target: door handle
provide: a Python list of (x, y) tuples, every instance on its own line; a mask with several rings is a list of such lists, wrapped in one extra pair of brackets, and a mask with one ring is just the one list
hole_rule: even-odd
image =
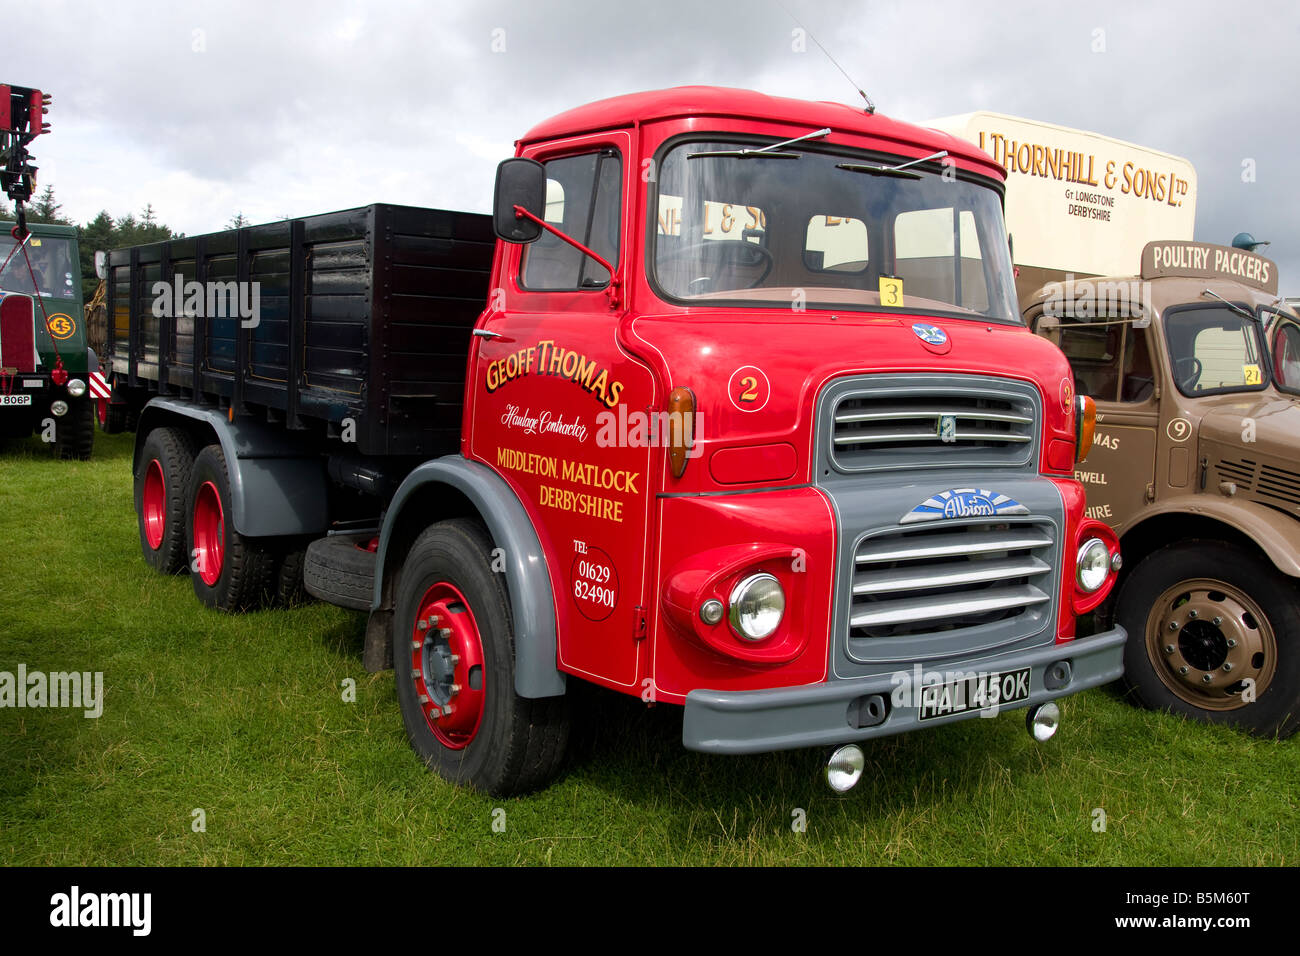
[(496, 338), (500, 338), (504, 337), (503, 333), (479, 328), (477, 328), (472, 331), (472, 335), (489, 339)]

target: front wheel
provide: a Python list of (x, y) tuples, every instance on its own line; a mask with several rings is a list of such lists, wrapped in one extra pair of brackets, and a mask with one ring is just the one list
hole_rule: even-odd
[(90, 397), (73, 398), (68, 401), (69, 411), (55, 424), (55, 438), (53, 449), (58, 458), (65, 460), (89, 460), (92, 456), (95, 427), (95, 410)]
[(1125, 581), (1118, 598), (1117, 620), (1130, 634), (1125, 652), (1125, 685), (1139, 704), (1214, 723), (1228, 724), (1257, 735), (1288, 737), (1300, 726), (1300, 587), (1259, 556), (1223, 542), (1197, 541), (1170, 545), (1145, 558)]
[(393, 633), (397, 693), (410, 744), (429, 767), (445, 779), (497, 796), (507, 796), (543, 787), (557, 774), (568, 741), (568, 715), (565, 698), (525, 699), (514, 693), (515, 651), (511, 615), (501, 575), (490, 570), (491, 542), (481, 525), (465, 518), (435, 524), (420, 535), (405, 558), (397, 585)]

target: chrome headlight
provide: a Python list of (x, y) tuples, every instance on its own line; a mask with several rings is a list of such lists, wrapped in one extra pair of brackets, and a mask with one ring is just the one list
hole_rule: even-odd
[(781, 621), (785, 608), (785, 597), (778, 579), (770, 573), (759, 573), (744, 578), (733, 588), (729, 601), (731, 627), (738, 636), (748, 641), (758, 641), (768, 637), (775, 632)]
[(1104, 586), (1111, 569), (1111, 557), (1107, 545), (1100, 538), (1091, 538), (1081, 545), (1078, 552), (1076, 578), (1079, 587), (1085, 592), (1094, 593)]
[(66, 387), (69, 394), (73, 397), (80, 397), (85, 394), (87, 387), (85, 381), (78, 378), (72, 378), (67, 383)]

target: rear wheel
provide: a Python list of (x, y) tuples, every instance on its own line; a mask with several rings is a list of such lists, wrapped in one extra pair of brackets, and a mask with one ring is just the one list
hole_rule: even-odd
[(203, 449), (195, 459), (189, 482), (186, 552), (190, 557), (190, 569), (194, 592), (201, 602), (216, 609), (232, 613), (255, 609), (265, 604), (273, 592), (277, 567), (274, 552), (262, 542), (239, 534), (230, 523), (231, 495), (225, 459), (220, 446), (214, 443)]
[(53, 449), (58, 458), (65, 460), (89, 460), (92, 456), (95, 425), (95, 411), (90, 398), (84, 397), (68, 400), (69, 410), (55, 425), (55, 438)]
[(96, 416), (101, 430), (107, 434), (116, 434), (126, 431), (134, 430), (134, 417), (129, 406), (124, 403), (112, 403), (107, 399), (96, 399)]
[(490, 569), (491, 541), (477, 521), (459, 519), (430, 526), (414, 543), (403, 564), (397, 586), (393, 633), (397, 692), (409, 741), (428, 766), (444, 778), (501, 797), (546, 786), (558, 771), (568, 740), (568, 711), (566, 698), (526, 699), (514, 693), (515, 647), (510, 611), (501, 576)]
[(188, 433), (180, 429), (166, 427), (155, 429), (148, 435), (142, 447), (134, 479), (134, 494), (141, 550), (147, 564), (164, 574), (176, 573), (188, 566), (185, 538), (187, 518), (186, 502), (190, 476), (195, 456), (195, 443)]
[(1228, 724), (1261, 736), (1291, 736), (1300, 726), (1300, 608), (1295, 581), (1284, 576), (1262, 557), (1222, 542), (1183, 542), (1157, 551), (1142, 561), (1125, 582), (1118, 599), (1117, 621), (1128, 630), (1124, 683), (1141, 705), (1211, 722)]

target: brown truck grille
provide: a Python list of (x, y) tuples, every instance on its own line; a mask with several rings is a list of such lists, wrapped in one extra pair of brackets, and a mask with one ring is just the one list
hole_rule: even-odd
[(1216, 466), (1220, 479), (1236, 483), (1240, 491), (1248, 492), (1265, 503), (1286, 506), (1300, 505), (1300, 473), (1273, 465), (1244, 459), (1240, 460), (1220, 460)]

